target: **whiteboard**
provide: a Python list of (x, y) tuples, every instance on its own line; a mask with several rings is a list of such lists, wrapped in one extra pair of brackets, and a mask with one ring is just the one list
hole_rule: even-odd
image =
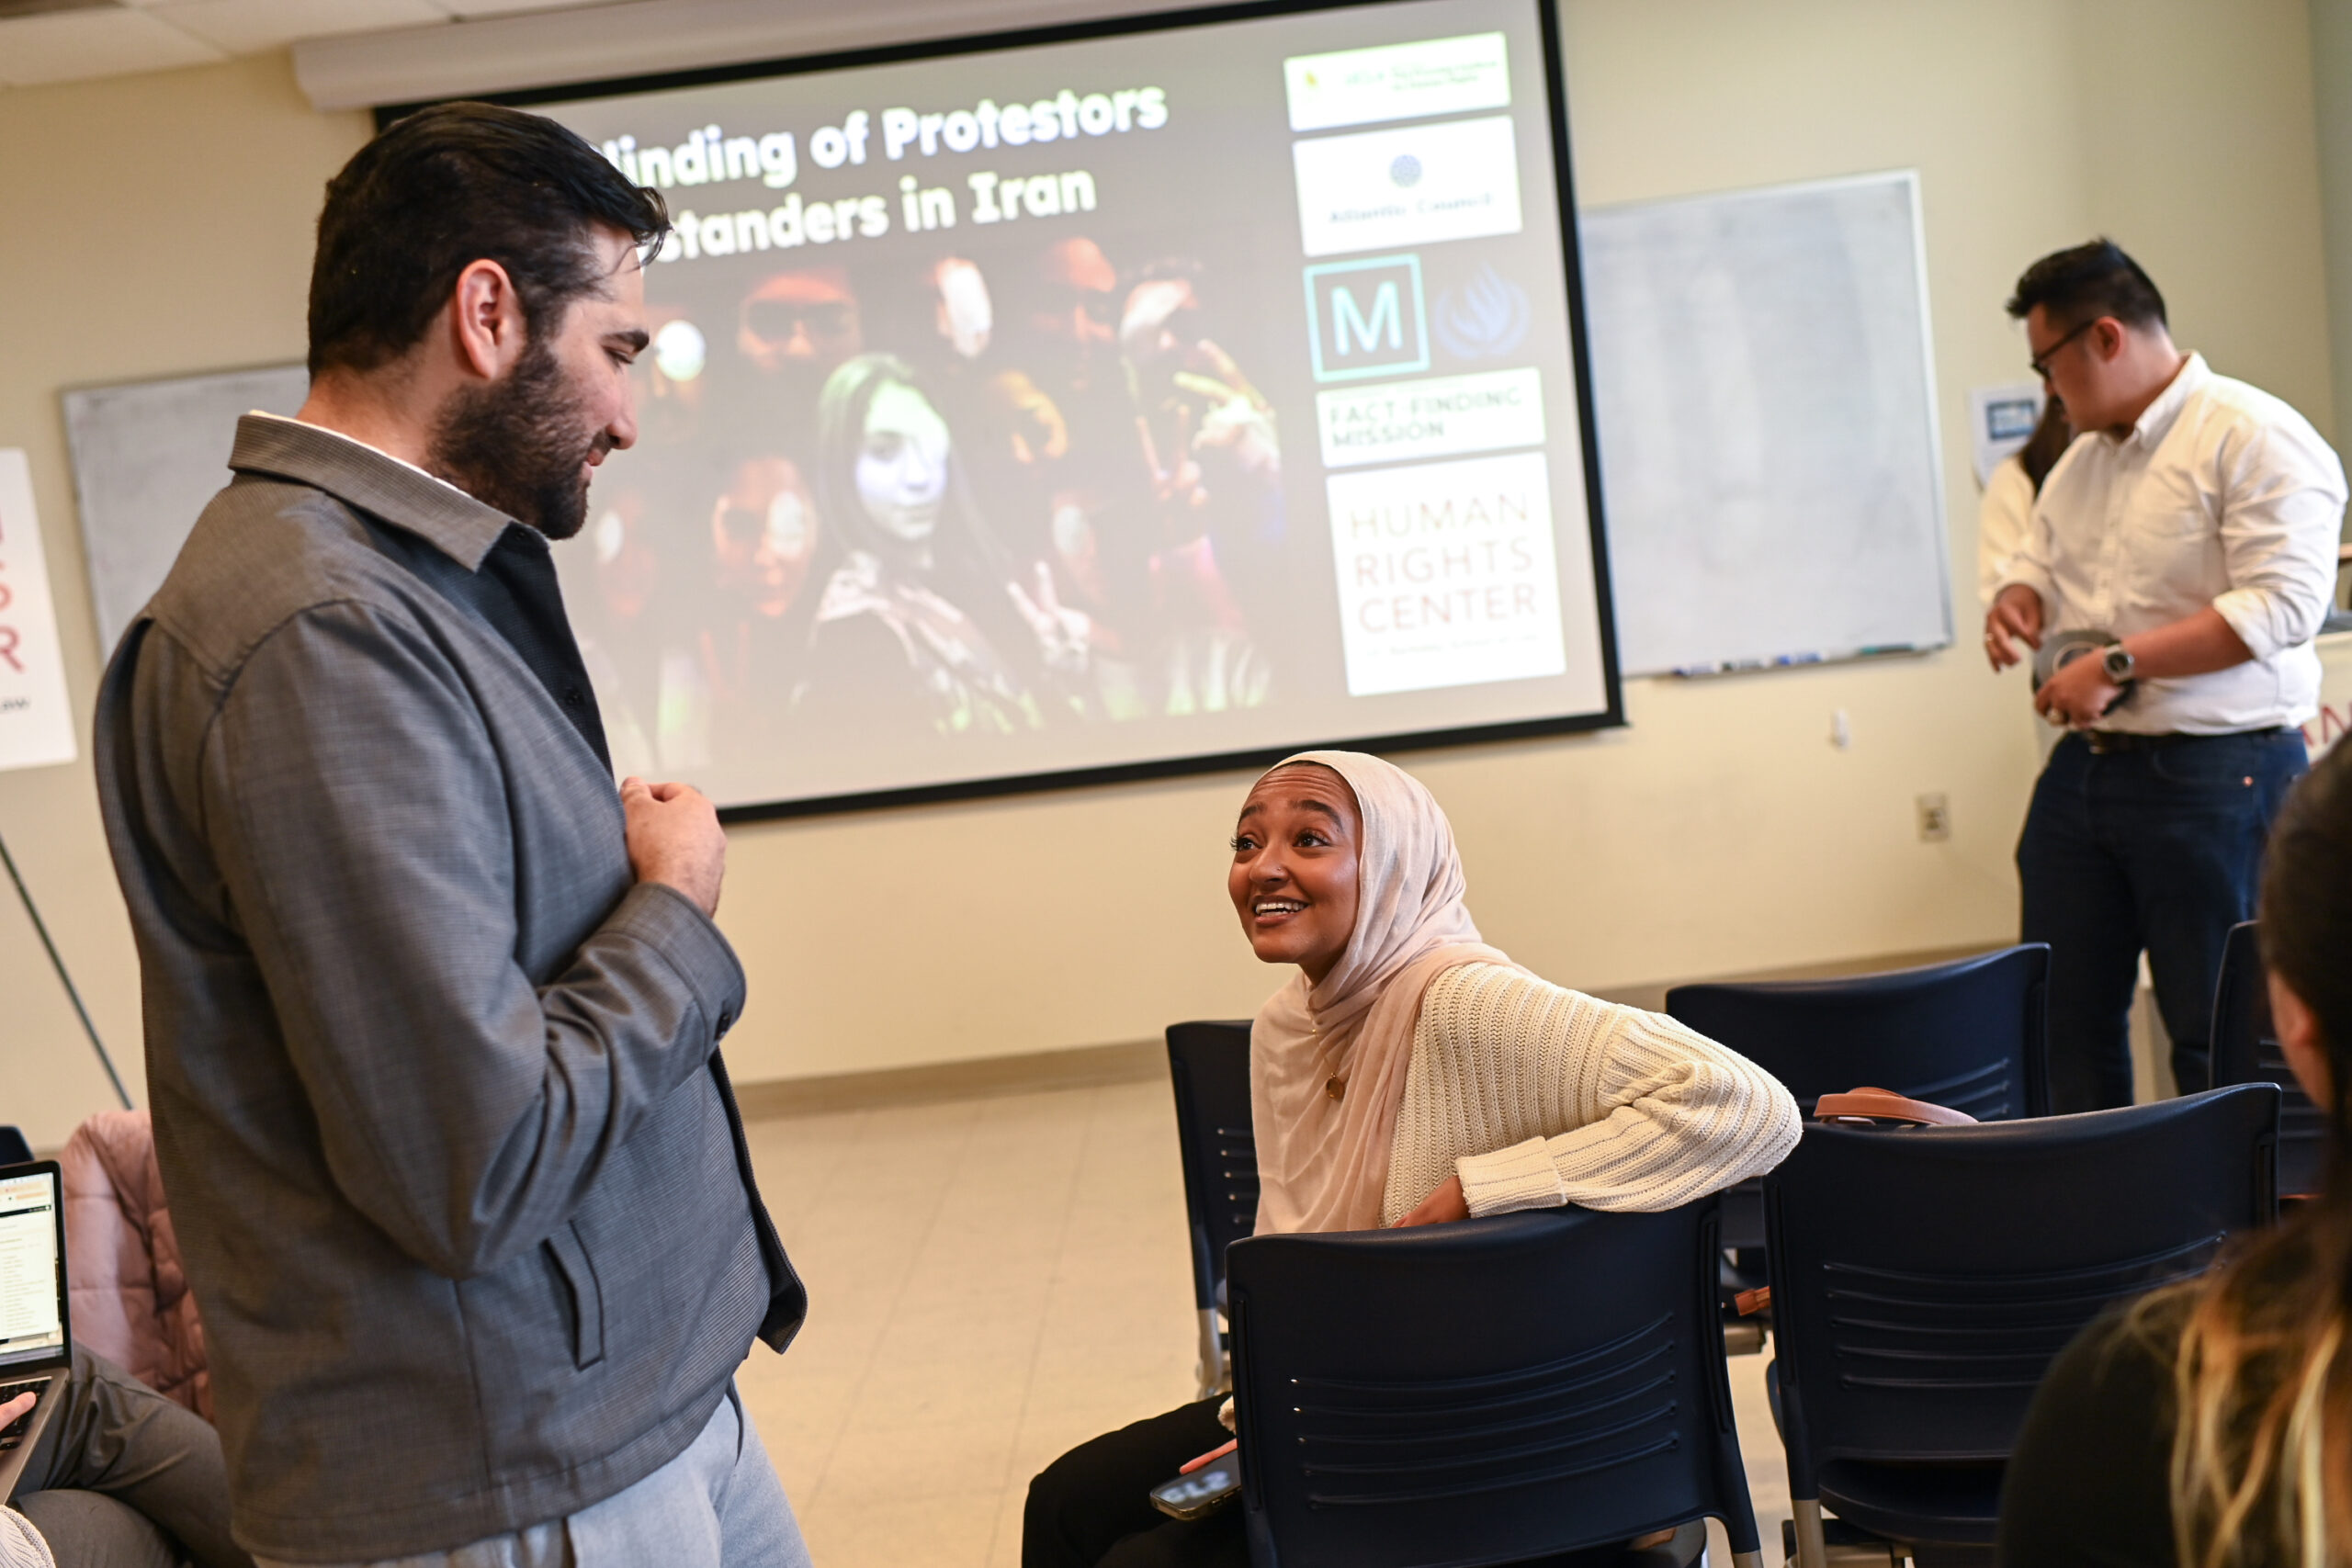
[(291, 415), (308, 392), (308, 372), (296, 365), (65, 391), (62, 400), (101, 653), (110, 653), (125, 628), (162, 583), (199, 513), (230, 478), (227, 466), (237, 417), (255, 409)]
[(1905, 172), (1582, 211), (1580, 224), (1594, 393), (1621, 670), (1629, 675), (1762, 667), (1946, 645), (1953, 638), (1917, 172)]

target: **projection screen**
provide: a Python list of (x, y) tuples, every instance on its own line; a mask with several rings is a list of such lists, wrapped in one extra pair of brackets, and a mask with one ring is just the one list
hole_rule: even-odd
[(599, 471), (582, 542), (557, 553), (619, 772), (690, 780), (739, 818), (1193, 771), (1327, 742), (1390, 748), (1619, 722), (1555, 46), (1539, 0), (1388, 0), (1166, 17), (517, 100), (572, 128), (668, 201), (677, 231), (646, 271), (653, 344), (638, 363), (639, 440)]

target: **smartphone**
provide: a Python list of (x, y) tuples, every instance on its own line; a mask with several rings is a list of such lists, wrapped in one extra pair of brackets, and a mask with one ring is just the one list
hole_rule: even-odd
[(1197, 1471), (1177, 1477), (1152, 1489), (1150, 1498), (1161, 1512), (1179, 1519), (1195, 1519), (1210, 1514), (1231, 1499), (1239, 1489), (1241, 1483), (1238, 1456), (1231, 1453)]

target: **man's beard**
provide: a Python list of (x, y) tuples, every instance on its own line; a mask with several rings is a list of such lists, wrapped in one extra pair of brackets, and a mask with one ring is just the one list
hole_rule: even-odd
[(585, 520), (587, 488), (582, 466), (610, 446), (602, 433), (583, 436), (582, 400), (571, 391), (553, 354), (544, 342), (534, 340), (506, 378), (482, 387), (463, 389), (445, 404), (426, 448), (426, 468), (480, 501), (535, 528), (552, 540), (569, 539), (580, 531)]

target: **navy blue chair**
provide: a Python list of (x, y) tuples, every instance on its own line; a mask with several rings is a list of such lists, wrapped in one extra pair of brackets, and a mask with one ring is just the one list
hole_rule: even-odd
[(2278, 1085), (2282, 1096), (2279, 1134), (2279, 1188), (2283, 1195), (2306, 1196), (2318, 1192), (2324, 1177), (2329, 1134), (2326, 1113), (2303, 1093), (2276, 1037), (2269, 1007), (2266, 971), (2259, 953), (2257, 922), (2237, 924), (2229, 933), (2218, 984), (2211, 1034), (2212, 1087), (2267, 1082)]
[(1801, 1568), (1825, 1568), (1825, 1506), (1849, 1529), (1952, 1561), (1990, 1560), (2002, 1469), (2032, 1394), (2053, 1357), (2106, 1306), (2205, 1270), (2230, 1237), (2276, 1217), (2277, 1089), (2256, 1084), (2127, 1109), (2006, 1122), (1895, 1131), (1808, 1123), (1797, 1151), (1765, 1180), (1776, 1359), (1770, 1384), (1787, 1458)]
[[(1685, 985), (1668, 991), (1667, 1013), (1754, 1061), (1787, 1086), (1808, 1119), (1819, 1096), (1870, 1086), (1965, 1112), (1984, 1122), (2048, 1114), (2046, 1031), (2047, 944), (2030, 943), (1938, 965), (1826, 980)], [(1749, 1181), (1724, 1194), (1725, 1247), (1747, 1251), (1764, 1246), (1761, 1189)]]
[(1703, 1517), (1722, 1520), (1739, 1568), (1761, 1568), (1757, 1531), (1737, 1444), (1714, 1295), (1718, 1210), (1713, 1199), (1655, 1215), (1554, 1209), (1408, 1230), (1261, 1236), (1238, 1241), (1229, 1251), (1229, 1303), (1246, 1524), (1255, 1568), (1400, 1568), (1536, 1562), (1589, 1551), (1597, 1561), (1657, 1561), (1623, 1549), (1633, 1538), (1675, 1529), (1672, 1558), (1686, 1564), (1703, 1547)]
[(1183, 1022), (1168, 1027), (1166, 1036), (1179, 1133), (1199, 1332), (1198, 1393), (1202, 1398), (1226, 1388), (1229, 1382), (1225, 1337), (1216, 1322), (1227, 1245), (1253, 1232), (1259, 1195), (1249, 1079), (1250, 1021)]
[(0, 1124), (0, 1167), (33, 1162), (35, 1156), (28, 1142), (17, 1126), (11, 1124)]

